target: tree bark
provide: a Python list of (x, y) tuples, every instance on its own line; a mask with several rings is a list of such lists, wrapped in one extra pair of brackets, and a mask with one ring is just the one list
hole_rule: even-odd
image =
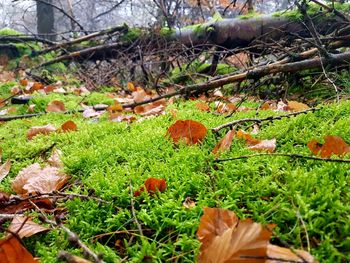
[[(54, 29), (54, 10), (52, 6), (51, 5), (53, 0), (39, 0), (41, 1), (37, 1), (36, 8), (37, 6), (37, 31), (40, 36), (41, 37), (47, 39), (51, 41), (55, 41), (56, 37)], [(48, 3), (50, 4), (45, 4)]]

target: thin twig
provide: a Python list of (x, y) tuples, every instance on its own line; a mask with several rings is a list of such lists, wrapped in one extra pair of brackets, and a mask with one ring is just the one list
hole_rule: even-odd
[(296, 116), (301, 114), (305, 114), (309, 112), (314, 112), (320, 109), (316, 108), (311, 108), (303, 111), (295, 112), (283, 115), (275, 116), (271, 116), (264, 118), (259, 118), (261, 119), (255, 118), (248, 118), (236, 120), (219, 126), (211, 129), (213, 133), (216, 133), (222, 129), (236, 125), (242, 123), (251, 122), (260, 123), (265, 121), (269, 121), (280, 120), (283, 118), (287, 118)]
[(97, 263), (104, 263), (104, 262), (100, 257), (100, 256), (95, 253), (80, 240), (77, 234), (73, 232), (68, 228), (62, 224), (56, 222), (49, 219), (46, 215), (35, 203), (30, 200), (29, 201), (33, 206), (37, 212), (38, 212), (42, 215), (45, 222), (46, 223), (50, 224), (53, 228), (60, 228), (64, 231), (65, 231), (68, 236), (68, 238), (69, 242), (73, 243), (82, 249), (84, 252), (83, 254), (87, 256)]
[(341, 163), (350, 163), (350, 159), (338, 159), (324, 158), (308, 156), (303, 155), (299, 154), (294, 154), (276, 153), (261, 153), (257, 154), (247, 155), (237, 157), (222, 159), (218, 159), (214, 160), (214, 163), (218, 163), (237, 160), (246, 159), (254, 157), (268, 156), (272, 156), (277, 157), (275, 156), (287, 157), (295, 159), (304, 159), (318, 161), (330, 162)]
[(142, 228), (138, 220), (135, 212), (134, 203), (133, 189), (131, 181), (130, 182), (130, 186), (131, 202), (131, 206), (132, 214), (134, 218), (134, 220), (137, 226), (141, 236), (143, 236), (143, 233)]

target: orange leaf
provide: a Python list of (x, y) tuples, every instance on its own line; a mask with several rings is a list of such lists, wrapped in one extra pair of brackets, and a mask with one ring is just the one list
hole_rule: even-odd
[(276, 148), (276, 139), (273, 139), (269, 140), (262, 140), (258, 143), (247, 147), (250, 149), (256, 151), (266, 151), (270, 153), (274, 152)]
[(210, 112), (210, 108), (208, 104), (201, 102), (200, 102), (196, 104), (196, 108), (202, 111)]
[(294, 101), (288, 101), (287, 106), (287, 110), (290, 111), (301, 111), (309, 109), (309, 106), (303, 103), (298, 102)]
[(28, 80), (26, 79), (22, 79), (19, 81), (21, 86), (27, 86), (28, 84)]
[(48, 134), (56, 131), (56, 129), (53, 125), (49, 124), (48, 125), (42, 126), (35, 126), (29, 129), (27, 133), (27, 138), (30, 140), (35, 136), (39, 134)]
[(160, 115), (160, 114), (164, 112), (166, 104), (166, 102), (164, 99), (151, 103), (149, 103), (145, 105), (141, 105), (137, 106), (134, 108), (134, 112), (135, 114), (139, 114), (142, 116)]
[(69, 120), (67, 121), (61, 125), (61, 130), (64, 132), (72, 131), (76, 131), (78, 130), (77, 126), (73, 121)]
[(64, 103), (60, 101), (54, 100), (55, 101), (51, 101), (48, 105), (46, 109), (47, 112), (63, 112), (65, 111), (65, 107)]
[(136, 91), (136, 89), (133, 83), (132, 82), (128, 82), (127, 85), (128, 90), (132, 92)]
[(41, 89), (44, 88), (43, 84), (42, 84), (39, 82), (34, 82), (29, 91), (30, 93), (34, 93), (33, 92)]
[(350, 147), (341, 137), (335, 136), (329, 136), (324, 136), (325, 142), (323, 145), (314, 140), (309, 141), (307, 145), (310, 150), (311, 150), (313, 154), (318, 155), (319, 155), (323, 158), (329, 158), (334, 154), (338, 156), (341, 156), (345, 154), (350, 152)]
[(122, 115), (119, 113), (110, 113), (109, 118), (110, 121), (115, 122), (121, 122), (125, 121), (123, 122), (131, 123), (135, 121), (136, 119), (136, 117), (131, 115)]
[(215, 147), (212, 152), (213, 154), (217, 154), (219, 151), (222, 152), (226, 151), (227, 150), (231, 147), (232, 141), (235, 135), (235, 130), (230, 130), (218, 143)]
[(245, 140), (248, 145), (251, 146), (259, 143), (260, 141), (261, 140), (254, 139), (251, 135), (247, 133), (242, 130), (239, 130), (237, 133), (237, 138)]
[(4, 239), (0, 240), (0, 262), (3, 263), (37, 263), (38, 261), (33, 258), (33, 257), (28, 251), (15, 236), (11, 235)]
[(228, 210), (217, 208), (204, 208), (204, 214), (201, 218), (199, 228), (197, 232), (197, 237), (202, 244), (200, 250), (198, 262), (214, 262), (218, 263), (231, 262), (241, 262), (258, 263), (262, 262), (261, 258), (266, 256), (268, 243), (272, 232), (262, 225), (254, 222), (252, 220), (248, 219), (241, 221), (238, 219), (234, 212)]
[(140, 196), (141, 192), (144, 192), (145, 190), (150, 194), (154, 194), (158, 191), (160, 192), (164, 192), (167, 186), (166, 183), (165, 179), (149, 178), (145, 181), (144, 186), (141, 186), (139, 190), (134, 193), (134, 195), (135, 197)]
[(196, 144), (203, 140), (205, 138), (207, 131), (206, 127), (202, 124), (196, 121), (190, 120), (179, 120), (169, 127), (167, 131), (166, 136), (170, 136), (173, 139), (174, 143), (178, 143), (180, 140), (184, 140), (187, 145)]
[(233, 112), (231, 111), (236, 111), (237, 109), (236, 105), (231, 103), (226, 104), (226, 103), (219, 102), (217, 105), (217, 112), (223, 114), (221, 113)]
[(111, 112), (123, 111), (123, 107), (118, 101), (114, 101), (114, 104), (108, 107), (107, 109), (110, 113)]
[(49, 229), (33, 222), (31, 219), (23, 216), (15, 216), (12, 221), (8, 229), (10, 232), (15, 233), (21, 238), (25, 237), (29, 237), (41, 232), (48, 231)]
[(59, 171), (59, 168), (50, 166), (46, 166), (45, 168), (41, 168), (38, 163), (35, 163), (21, 170), (13, 181), (12, 184), (12, 188), (16, 193), (21, 195), (37, 193), (48, 193), (57, 190), (61, 189), (67, 182), (69, 180), (69, 176)]
[(315, 260), (314, 257), (307, 252), (302, 250), (293, 250), (286, 248), (273, 245), (269, 244), (267, 250), (267, 257), (275, 259), (276, 260), (267, 260), (266, 263), (290, 262), (303, 263), (316, 263), (319, 262)]

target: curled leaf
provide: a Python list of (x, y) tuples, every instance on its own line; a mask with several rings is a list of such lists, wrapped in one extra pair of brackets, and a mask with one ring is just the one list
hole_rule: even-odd
[(160, 192), (164, 192), (167, 186), (166, 183), (165, 179), (149, 178), (145, 181), (144, 186), (141, 186), (139, 190), (137, 191), (135, 191), (134, 196), (137, 197), (143, 192), (146, 191), (150, 194), (154, 194), (158, 191)]
[(341, 156), (345, 154), (350, 152), (350, 147), (341, 137), (337, 136), (329, 136), (324, 136), (325, 142), (323, 145), (314, 140), (309, 141), (307, 145), (308, 147), (314, 155), (319, 155), (323, 158), (328, 158), (332, 156), (334, 154), (338, 156)]
[(8, 159), (5, 163), (0, 166), (0, 182), (7, 176), (11, 168), (11, 161), (9, 160)]
[(230, 130), (218, 143), (215, 147), (212, 152), (213, 154), (217, 154), (219, 152), (223, 152), (230, 149), (232, 142), (236, 132), (234, 131), (236, 130)]

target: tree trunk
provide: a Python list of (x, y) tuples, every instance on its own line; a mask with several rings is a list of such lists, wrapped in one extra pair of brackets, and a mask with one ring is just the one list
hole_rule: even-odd
[(52, 0), (41, 0), (37, 1), (37, 31), (40, 36), (40, 37), (53, 41), (55, 41), (56, 37), (54, 29), (54, 11), (53, 7), (48, 4), (52, 4)]

